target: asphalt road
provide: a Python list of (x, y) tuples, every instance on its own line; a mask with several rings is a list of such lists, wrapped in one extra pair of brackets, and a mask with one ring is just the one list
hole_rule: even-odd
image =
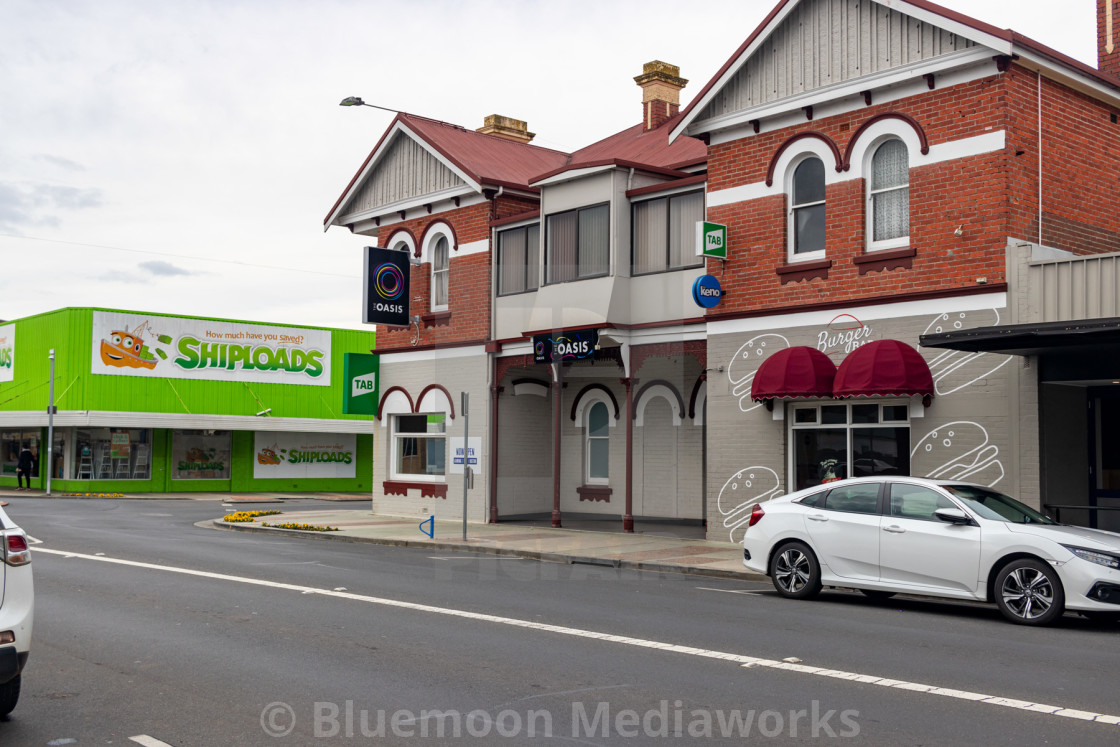
[[(875, 604), (852, 592), (828, 592), (812, 603), (779, 599), (763, 584), (341, 542), (221, 531), (195, 526), (223, 512), (214, 501), (134, 501), (15, 499), (7, 510), (35, 539), (36, 624), (21, 702), (0, 729), (1, 745), (302, 745), (409, 741), (584, 744), (646, 744), (692, 736), (731, 741), (839, 739), (868, 744), (1117, 744), (1120, 726), (969, 700), (972, 693), (1120, 717), (1116, 689), (1120, 660), (1120, 629), (1068, 616), (1058, 628), (1036, 630), (1005, 624), (993, 608), (901, 598)], [(914, 684), (892, 687), (851, 680), (857, 674)], [(811, 671), (809, 666), (843, 671), (848, 678)], [(791, 657), (803, 671), (781, 669)]]

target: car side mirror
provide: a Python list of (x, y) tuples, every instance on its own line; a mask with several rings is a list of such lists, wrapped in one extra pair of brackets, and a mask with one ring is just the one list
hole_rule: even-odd
[(949, 523), (957, 525), (972, 525), (973, 521), (970, 516), (960, 509), (954, 508), (941, 508), (934, 511), (934, 516), (940, 520)]

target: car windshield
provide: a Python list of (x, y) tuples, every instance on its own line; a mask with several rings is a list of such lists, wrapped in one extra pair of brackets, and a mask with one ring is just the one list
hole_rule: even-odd
[(1026, 524), (1035, 523), (1052, 525), (1056, 523), (1049, 518), (1015, 499), (987, 488), (970, 485), (945, 485), (944, 488), (956, 497), (960, 499), (971, 509), (984, 518), (993, 520)]

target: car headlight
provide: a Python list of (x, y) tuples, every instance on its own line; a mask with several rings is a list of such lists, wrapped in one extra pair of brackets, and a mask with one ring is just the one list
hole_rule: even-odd
[(1098, 564), (1113, 569), (1120, 569), (1120, 557), (1111, 554), (1079, 547), (1062, 545), (1068, 550), (1077, 557), (1092, 563)]

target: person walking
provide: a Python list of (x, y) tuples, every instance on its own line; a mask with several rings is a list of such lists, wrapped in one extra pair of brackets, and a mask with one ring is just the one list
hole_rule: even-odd
[[(17, 490), (31, 490), (31, 479), (33, 468), (34, 457), (31, 451), (28, 447), (24, 447), (19, 454), (17, 465)], [(23, 482), (26, 478), (26, 487), (23, 487)]]

